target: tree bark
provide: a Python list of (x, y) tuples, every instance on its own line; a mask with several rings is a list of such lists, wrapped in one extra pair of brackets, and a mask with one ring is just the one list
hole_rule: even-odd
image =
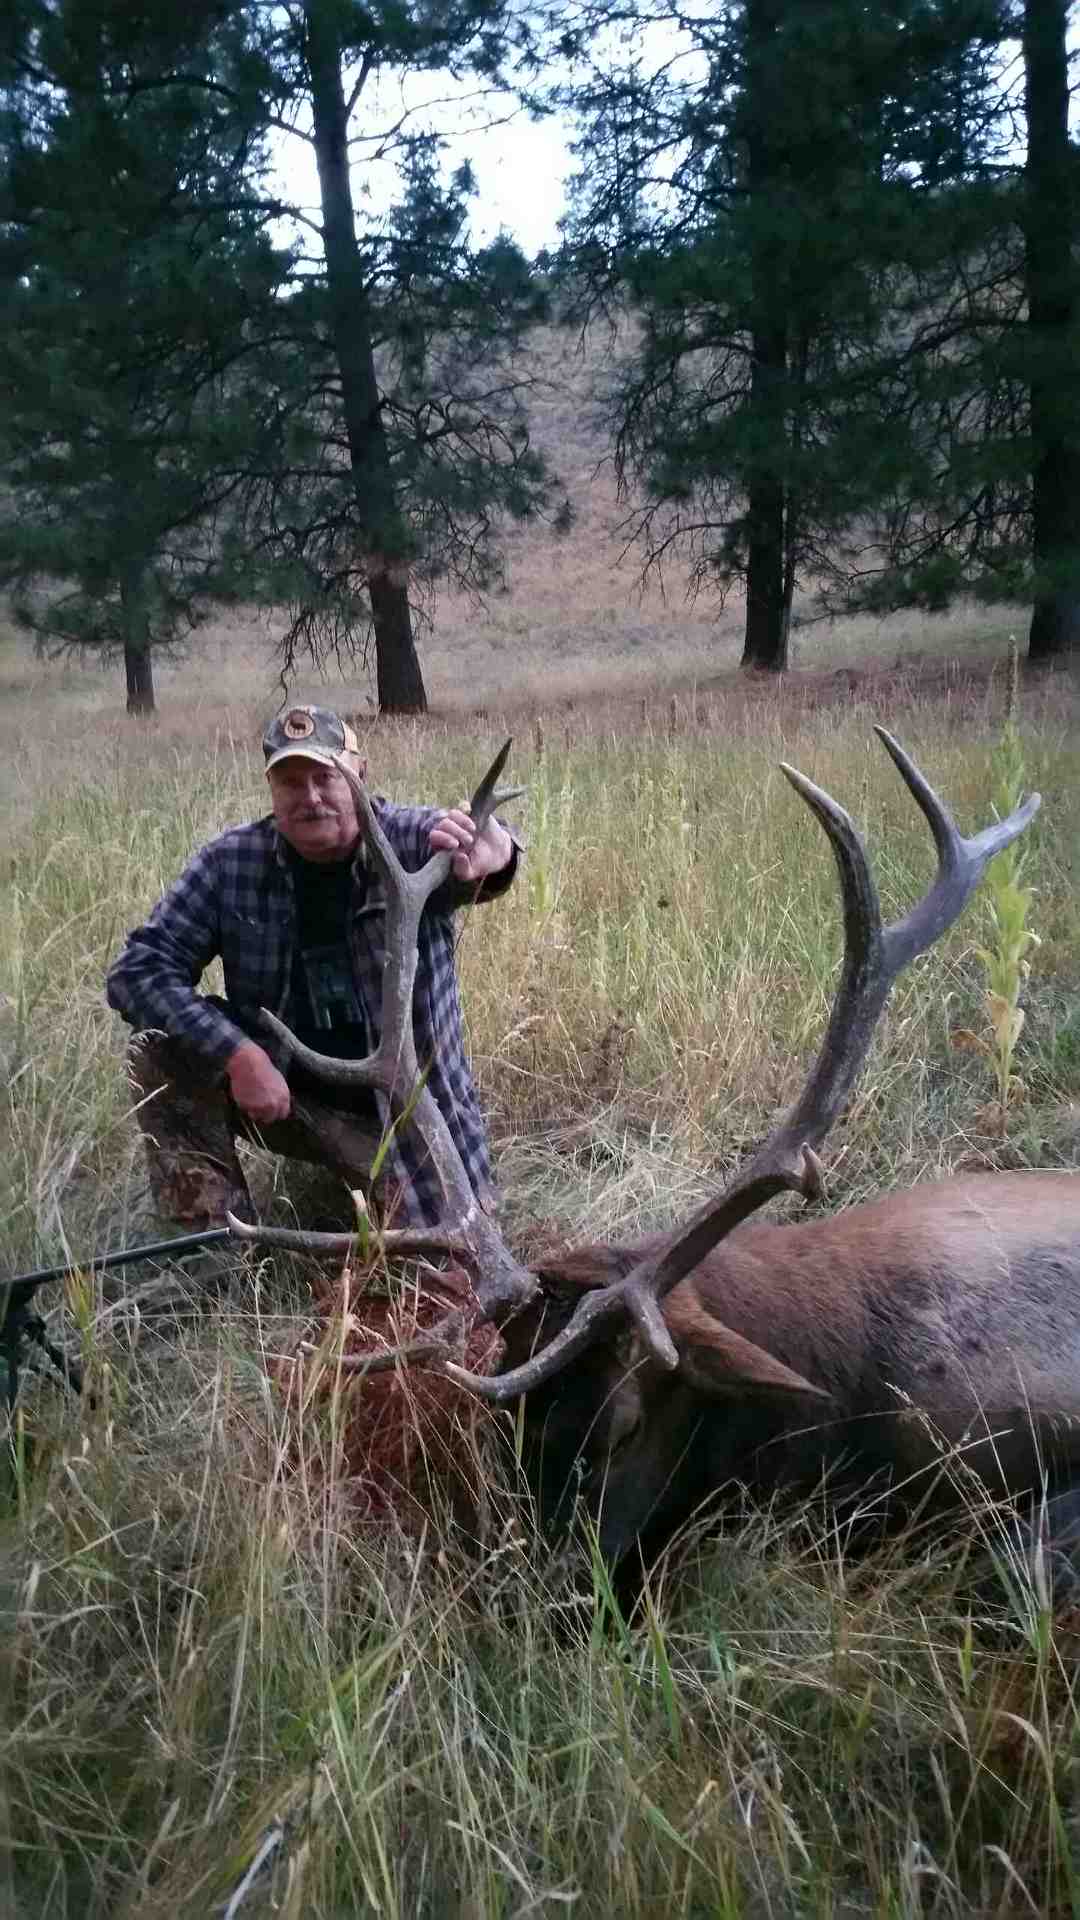
[(352, 473), (368, 541), (368, 582), (376, 649), (378, 702), (381, 712), (413, 713), (427, 711), (427, 700), (413, 634), (408, 592), (408, 541), (396, 497), (376, 375), (367, 288), (356, 237), (348, 158), (346, 103), (342, 79), (342, 53), (333, 0), (304, 0), (307, 60), (311, 87), (314, 140), (320, 185), (328, 295)]
[(784, 406), (788, 352), (787, 304), (783, 261), (766, 216), (778, 166), (775, 148), (776, 37), (782, 12), (782, 0), (748, 0), (745, 11), (746, 52), (742, 112), (745, 126), (746, 184), (751, 221), (751, 368), (749, 410), (754, 449), (747, 464), (747, 532), (746, 611), (742, 665), (778, 672), (786, 669), (788, 624), (785, 612), (785, 547), (786, 493), (783, 466)]
[(784, 532), (785, 504), (783, 484), (767, 476), (753, 483), (749, 494), (747, 518), (749, 530), (746, 583), (746, 611), (742, 665), (778, 672), (786, 670), (788, 657), (788, 629)]
[(1038, 662), (1080, 649), (1080, 366), (1077, 361), (1080, 296), (1076, 250), (1080, 237), (1080, 188), (1068, 134), (1067, 0), (1025, 0), (1023, 35), (1027, 132), (1024, 211), (1032, 471), (1033, 556), (1035, 596), (1029, 635), (1029, 659)]
[(135, 569), (122, 580), (120, 590), (123, 625), (123, 640), (127, 698), (126, 709), (129, 714), (143, 716), (156, 712), (151, 636), (144, 589), (144, 577), (141, 569)]

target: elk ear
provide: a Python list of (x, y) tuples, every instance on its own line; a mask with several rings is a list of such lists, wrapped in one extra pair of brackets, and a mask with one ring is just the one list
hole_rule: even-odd
[(696, 1390), (709, 1394), (744, 1391), (794, 1394), (829, 1399), (830, 1395), (767, 1351), (704, 1311), (695, 1297), (671, 1302), (665, 1318), (679, 1351), (679, 1375)]

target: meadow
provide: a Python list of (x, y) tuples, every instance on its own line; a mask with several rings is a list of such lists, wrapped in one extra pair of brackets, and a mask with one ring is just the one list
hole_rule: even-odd
[[(886, 1916), (1080, 1913), (1080, 1622), (1052, 1609), (1005, 1516), (972, 1492), (962, 1525), (859, 1557), (817, 1512), (744, 1512), (719, 1537), (703, 1524), (657, 1569), (629, 1619), (595, 1563), (575, 1582), (534, 1534), (515, 1468), (512, 1414), (461, 1432), (478, 1499), (467, 1527), (432, 1484), (427, 1532), (362, 1522), (336, 1464), (344, 1387), (308, 1406), (301, 1447), (274, 1368), (311, 1321), (305, 1264), (246, 1258), (224, 1299), (165, 1314), (84, 1273), (46, 1295), (51, 1331), (81, 1350), (97, 1404), (71, 1402), (46, 1378), (28, 1380), (0, 1531), (0, 1914), (31, 1920), (389, 1916)], [(512, 1237), (623, 1238), (679, 1215), (715, 1186), (796, 1093), (826, 1018), (840, 945), (835, 880), (825, 840), (776, 769), (790, 760), (846, 804), (867, 838), (887, 913), (901, 912), (932, 870), (926, 830), (870, 729), (880, 720), (900, 736), (967, 831), (990, 817), (1012, 611), (809, 636), (783, 685), (762, 687), (737, 674), (737, 610), (712, 623), (674, 598), (638, 600), (585, 553), (580, 568), (521, 549), (506, 596), (483, 610), (447, 603), (424, 652), (434, 710), (424, 723), (375, 724), (362, 677), (294, 685), (360, 715), (375, 786), (399, 798), (460, 799), (509, 731), (529, 859), (507, 901), (465, 919), (459, 956), (471, 1038)], [(257, 732), (278, 699), (266, 630), (237, 620), (211, 628), (161, 682), (157, 722), (126, 722), (115, 680), (88, 666), (45, 667), (11, 631), (0, 636), (0, 781), (7, 825), (0, 949), (2, 1272), (137, 1242), (149, 1222), (118, 1027), (101, 999), (105, 962), (196, 844), (265, 806)], [(1018, 722), (1028, 783), (1045, 796), (1027, 848), (1035, 948), (1015, 1069), (1023, 1084), (1001, 1137), (987, 1062), (954, 1038), (984, 1027), (985, 898), (897, 986), (857, 1093), (826, 1149), (829, 1206), (958, 1169), (1080, 1165), (1080, 688), (1065, 672), (1022, 687)], [(304, 1210), (290, 1174), (252, 1157), (260, 1202), (278, 1219)]]

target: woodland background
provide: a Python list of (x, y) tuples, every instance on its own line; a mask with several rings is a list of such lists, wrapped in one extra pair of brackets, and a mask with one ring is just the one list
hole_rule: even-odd
[[(87, 0), (17, 0), (0, 43), (1, 584), (42, 650), (122, 654), (130, 711), (152, 711), (154, 658), (220, 607), (258, 604), (282, 616), (281, 660), (370, 659), (380, 712), (425, 710), (415, 621), (447, 588), (483, 599), (502, 590), (506, 529), (537, 519), (558, 535), (586, 510), (590, 486), (561, 471), (535, 434), (537, 324), (553, 322), (564, 345), (605, 335), (610, 349), (585, 399), (620, 492), (623, 546), (643, 577), (689, 586), (709, 614), (741, 594), (745, 664), (783, 671), (796, 617), (1023, 600), (1033, 662), (1070, 654), (1079, 636), (1080, 360), (1077, 344), (1080, 191), (1069, 127), (1069, 12), (1064, 0), (898, 0), (870, 9), (850, 0), (669, 6), (662, 0), (588, 0), (547, 9), (512, 0), (362, 7), (349, 0), (240, 5), (204, 0), (184, 12)], [(476, 247), (468, 215), (475, 179), (410, 93), (422, 80), (484, 115), (559, 113), (573, 130), (576, 164), (559, 245), (529, 263), (508, 234)], [(290, 196), (287, 154), (297, 145), (316, 166), (318, 206)]]

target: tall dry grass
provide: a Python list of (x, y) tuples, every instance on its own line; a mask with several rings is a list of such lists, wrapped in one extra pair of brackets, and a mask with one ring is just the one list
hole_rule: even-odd
[[(961, 1528), (861, 1558), (819, 1513), (747, 1513), (716, 1540), (704, 1530), (656, 1574), (631, 1621), (596, 1562), (575, 1580), (533, 1536), (509, 1416), (493, 1420), (474, 1465), (489, 1492), (472, 1538), (434, 1498), (428, 1538), (357, 1528), (337, 1468), (334, 1393), (312, 1408), (299, 1469), (294, 1431), (268, 1374), (305, 1322), (303, 1274), (263, 1264), (239, 1274), (228, 1301), (183, 1318), (141, 1315), (76, 1284), (69, 1300), (95, 1403), (67, 1404), (46, 1380), (29, 1382), (0, 1535), (0, 1913), (52, 1920), (91, 1916), (345, 1916), (1059, 1914), (1077, 1909), (1075, 1622), (1051, 1615), (1007, 1521), (974, 1496)], [(540, 707), (509, 682), (481, 720), (462, 707), (424, 724), (372, 728), (368, 744), (379, 787), (400, 797), (460, 798), (515, 711), (529, 861), (509, 899), (464, 921), (460, 955), (473, 1055), (493, 1127), (509, 1232), (622, 1236), (674, 1216), (714, 1183), (793, 1095), (826, 1016), (839, 947), (834, 876), (822, 837), (776, 770), (785, 757), (837, 794), (866, 832), (888, 911), (900, 911), (931, 870), (926, 832), (869, 729), (875, 718), (893, 726), (968, 828), (986, 818), (1001, 692), (995, 680), (936, 683), (931, 696), (858, 674), (841, 699), (748, 698), (732, 686)], [(0, 949), (0, 1041), (5, 1059), (0, 1255), (5, 1272), (135, 1238), (147, 1205), (122, 1068), (123, 1039), (100, 999), (105, 961), (195, 844), (264, 804), (254, 724), (274, 702), (267, 669), (225, 663), (209, 658), (169, 685), (159, 724), (131, 729), (93, 678), (47, 679), (11, 645), (0, 731), (9, 827)], [(978, 1004), (978, 906), (898, 986), (853, 1105), (828, 1146), (832, 1204), (962, 1166), (1080, 1162), (1079, 934), (1075, 871), (1080, 817), (1075, 692), (1061, 679), (1022, 708), (1024, 758), (1046, 801), (1030, 838), (1038, 948), (1020, 1053), (1027, 1098), (1003, 1143), (980, 1132), (981, 1062), (949, 1045)], [(262, 1190), (277, 1205), (303, 1196), (261, 1163)]]

